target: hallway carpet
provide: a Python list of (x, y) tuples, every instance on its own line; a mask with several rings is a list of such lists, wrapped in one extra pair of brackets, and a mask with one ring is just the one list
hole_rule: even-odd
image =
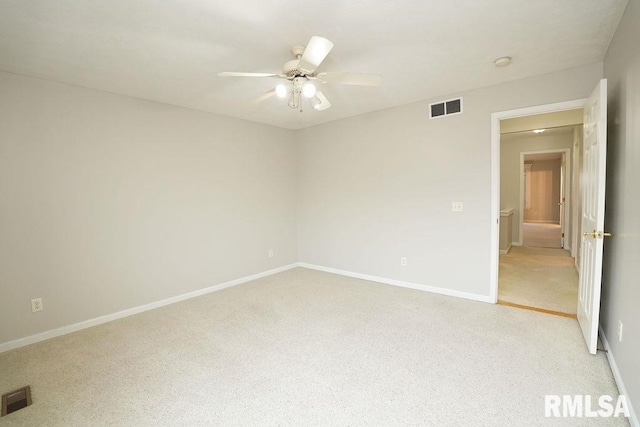
[(562, 248), (562, 241), (561, 237), (562, 233), (561, 228), (559, 224), (537, 223), (529, 223), (525, 222), (523, 225), (523, 246), (528, 247)]
[(499, 272), (499, 300), (517, 304), (571, 314), (576, 314), (577, 310), (578, 286), (578, 274), (574, 264), (574, 260), (566, 250), (558, 249), (518, 247), (513, 247), (508, 255), (500, 255)]
[(34, 404), (0, 419), (1, 426), (40, 426), (297, 425), (435, 425), (442, 426), (629, 425), (624, 418), (599, 419), (587, 418), (546, 419), (544, 415), (545, 394), (619, 395), (604, 353), (588, 355), (576, 320), (496, 305), (470, 301), (299, 268), (19, 349), (0, 354), (0, 386), (7, 391), (30, 383)]

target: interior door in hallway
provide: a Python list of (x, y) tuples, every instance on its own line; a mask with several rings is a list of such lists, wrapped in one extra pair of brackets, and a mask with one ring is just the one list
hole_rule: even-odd
[(590, 353), (595, 354), (597, 346), (601, 289), (603, 245), (604, 232), (606, 152), (607, 104), (607, 82), (604, 78), (597, 85), (584, 108), (583, 166), (582, 171), (582, 214), (581, 229), (583, 233), (582, 239), (578, 297), (577, 317)]

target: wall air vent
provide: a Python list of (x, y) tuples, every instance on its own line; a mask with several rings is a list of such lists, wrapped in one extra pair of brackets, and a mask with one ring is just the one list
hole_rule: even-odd
[(437, 118), (452, 115), (458, 114), (462, 114), (462, 97), (458, 98), (440, 102), (430, 104), (430, 119)]

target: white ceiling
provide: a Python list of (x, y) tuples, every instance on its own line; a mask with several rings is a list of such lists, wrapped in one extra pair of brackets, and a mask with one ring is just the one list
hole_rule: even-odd
[(546, 153), (532, 154), (524, 155), (524, 161), (534, 161), (555, 160), (561, 160), (562, 158), (562, 154), (561, 152), (557, 152), (555, 153)]
[[(369, 0), (232, 0), (162, 0), (1, 0), (0, 5), (0, 70), (58, 81), (294, 129), (488, 85), (601, 61), (628, 0), (411, 0), (395, 1)], [(282, 64), (291, 58), (290, 47), (305, 44), (313, 34), (328, 38), (336, 45), (318, 71), (376, 72), (382, 74), (382, 87), (321, 86), (333, 106), (322, 113), (307, 107), (303, 113), (288, 108), (285, 101), (273, 97), (255, 107), (249, 101), (274, 87), (277, 80), (217, 77), (219, 71), (280, 72)], [(493, 67), (493, 60), (506, 54), (514, 58), (511, 66), (501, 69)]]
[(500, 142), (514, 141), (518, 141), (523, 138), (544, 137), (560, 135), (572, 135), (576, 126), (562, 126), (558, 127), (552, 127), (554, 128), (541, 127), (545, 129), (543, 133), (536, 133), (531, 130), (526, 130), (513, 132), (506, 134), (501, 134)]
[(579, 109), (560, 111), (506, 119), (500, 121), (500, 131), (502, 136), (516, 132), (529, 131), (536, 129), (560, 128), (566, 126), (583, 125), (583, 107)]

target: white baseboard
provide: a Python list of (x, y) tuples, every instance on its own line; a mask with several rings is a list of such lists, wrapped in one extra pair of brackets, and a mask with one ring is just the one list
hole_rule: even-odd
[(436, 287), (398, 280), (379, 277), (332, 268), (304, 263), (298, 263), (298, 266), (305, 268), (356, 278), (370, 281), (380, 283), (407, 288), (462, 298), (482, 302), (493, 303), (489, 296), (470, 293), (444, 288)]
[(501, 254), (499, 255), (504, 255), (508, 254), (512, 246), (512, 244), (509, 244), (507, 248), (503, 250), (502, 248), (499, 252)]
[(136, 307), (69, 325), (11, 341), (0, 343), (0, 353), (42, 341), (59, 336), (67, 334), (129, 316), (196, 297), (244, 283), (275, 274), (297, 267), (297, 263), (288, 265), (216, 285), (194, 291)]
[(636, 413), (633, 408), (627, 392), (615, 359), (601, 325), (599, 326), (600, 338), (606, 351), (606, 356), (612, 371), (616, 384), (621, 395), (626, 395), (630, 414), (629, 421), (632, 427), (640, 427), (640, 423)]
[(519, 246), (519, 247), (523, 246), (523, 243), (521, 242), (512, 242), (512, 246)]

